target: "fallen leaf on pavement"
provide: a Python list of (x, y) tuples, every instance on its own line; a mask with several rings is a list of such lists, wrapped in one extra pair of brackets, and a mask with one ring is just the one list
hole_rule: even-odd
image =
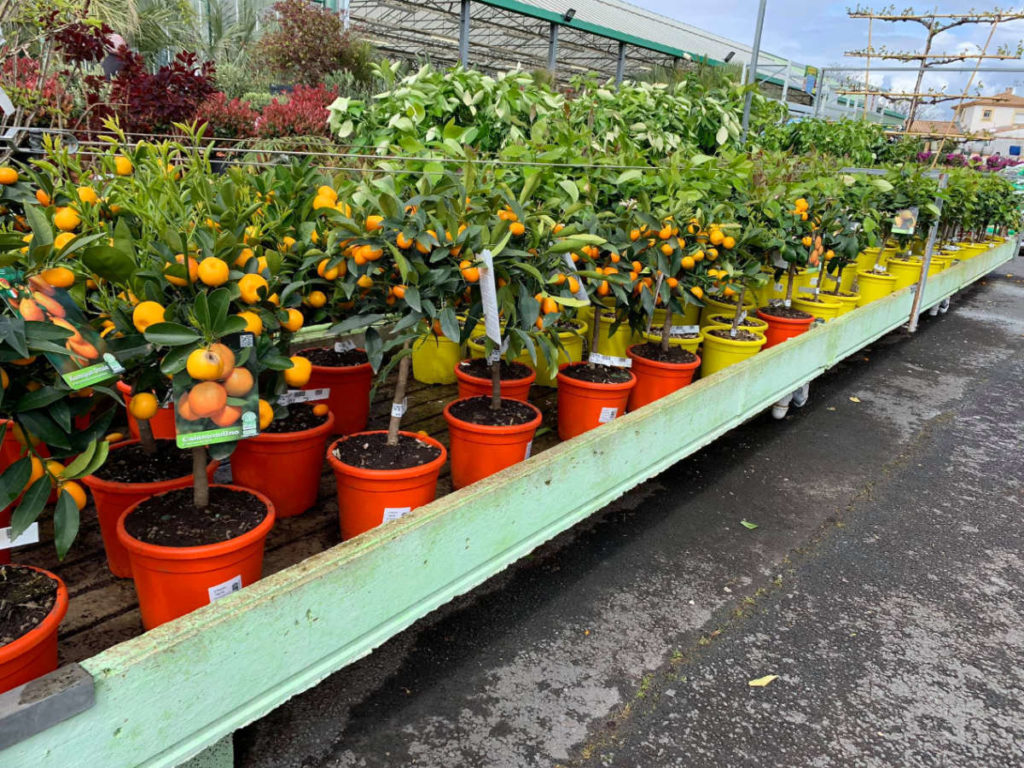
[(748, 686), (753, 687), (765, 687), (778, 678), (778, 675), (772, 674), (763, 677), (748, 681)]
[(856, 403), (860, 403), (861, 401), (858, 397), (854, 396), (852, 396), (848, 399), (852, 402)]
[(758, 528), (758, 524), (750, 522), (745, 519), (741, 520), (741, 525), (750, 530), (754, 530), (754, 529)]

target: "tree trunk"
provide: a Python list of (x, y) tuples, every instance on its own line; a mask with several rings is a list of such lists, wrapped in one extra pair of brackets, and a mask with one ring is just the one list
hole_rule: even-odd
[(668, 352), (670, 345), (671, 330), (673, 317), (671, 309), (666, 306), (665, 315), (660, 342), (660, 347), (663, 352)]
[(787, 307), (791, 306), (794, 284), (795, 268), (793, 264), (789, 264), (787, 270), (787, 286), (784, 305)]
[[(600, 336), (600, 324), (602, 309), (600, 301), (593, 304), (594, 311), (593, 320), (593, 327), (591, 336), (590, 353), (590, 357), (597, 353), (598, 343)], [(594, 367), (594, 363), (591, 359), (588, 363), (589, 367)]]
[(140, 440), (140, 444), (145, 454), (152, 455), (156, 453), (157, 446), (155, 440), (151, 426), (150, 420), (137, 419)]
[(490, 408), (496, 411), (501, 409), (501, 358), (499, 353), (498, 359), (494, 361), (491, 365), (492, 393)]
[(738, 332), (740, 320), (743, 309), (743, 303), (745, 295), (746, 287), (745, 283), (741, 283), (740, 291), (737, 297), (737, 305), (731, 327), (730, 334), (731, 337), (735, 337)]
[(207, 473), (208, 458), (205, 445), (192, 448), (194, 504), (197, 509), (206, 509), (209, 504), (209, 479)]
[(406, 341), (403, 345), (403, 355), (399, 363), (398, 376), (396, 384), (392, 407), (392, 412), (389, 424), (387, 440), (387, 444), (393, 446), (398, 444), (398, 435), (401, 423), (402, 415), (396, 415), (396, 405), (398, 411), (402, 410), (408, 382), (411, 359), (408, 353), (410, 343)]

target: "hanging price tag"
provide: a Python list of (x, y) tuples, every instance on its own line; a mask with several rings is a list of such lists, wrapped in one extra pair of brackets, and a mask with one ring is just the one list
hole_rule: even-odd
[(357, 348), (354, 342), (347, 340), (337, 341), (334, 346), (334, 351), (337, 353), (342, 353), (354, 350)]
[(395, 418), (399, 418), (403, 417), (407, 410), (407, 398), (403, 398), (402, 403), (392, 403), (391, 412), (391, 417)]
[(18, 538), (12, 540), (11, 535), (11, 527), (6, 527), (0, 528), (0, 550), (23, 546), (39, 542), (39, 527), (38, 523), (32, 523)]
[(499, 347), (502, 343), (496, 293), (496, 287), (493, 266), (493, 258), (491, 252), (485, 248), (481, 255), (483, 265), (480, 269), (480, 278), (479, 283), (483, 308), (486, 334)]
[(570, 254), (567, 253), (563, 255), (563, 260), (566, 266), (569, 275), (577, 279), (578, 287), (574, 294), (576, 299), (583, 302), (588, 305), (591, 303), (588, 295), (584, 287), (581, 279), (579, 279), (577, 270)]
[(608, 356), (598, 353), (590, 353), (588, 360), (591, 363), (604, 365), (612, 367), (628, 368), (632, 368), (632, 359), (628, 358), (623, 358), (612, 356)]

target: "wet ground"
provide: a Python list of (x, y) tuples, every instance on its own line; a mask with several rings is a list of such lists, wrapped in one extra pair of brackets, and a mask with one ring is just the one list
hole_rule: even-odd
[[(948, 315), (924, 318), (916, 336), (895, 332), (812, 383), (810, 402), (779, 423), (762, 414), (635, 491), (518, 564), (235, 736), (236, 764), (248, 768), (412, 766), (447, 768), (488, 766), (1024, 766), (1024, 262), (1018, 259), (956, 298)], [(748, 683), (767, 674), (779, 676), (761, 689)]]

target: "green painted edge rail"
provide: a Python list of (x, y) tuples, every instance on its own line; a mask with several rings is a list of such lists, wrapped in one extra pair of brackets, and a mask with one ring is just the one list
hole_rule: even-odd
[[(39, 768), (177, 766), (251, 722), (374, 649), (428, 613), (479, 584), (644, 481), (691, 454), (873, 340), (906, 323), (913, 296), (909, 288), (835, 320), (599, 428), (543, 452), (525, 462), (440, 499), (395, 522), (323, 552), (187, 616), (108, 649), (81, 663), (95, 680), (95, 706), (0, 753), (0, 765)], [(926, 308), (980, 278), (1017, 254), (1012, 241), (930, 277), (921, 308)]]

